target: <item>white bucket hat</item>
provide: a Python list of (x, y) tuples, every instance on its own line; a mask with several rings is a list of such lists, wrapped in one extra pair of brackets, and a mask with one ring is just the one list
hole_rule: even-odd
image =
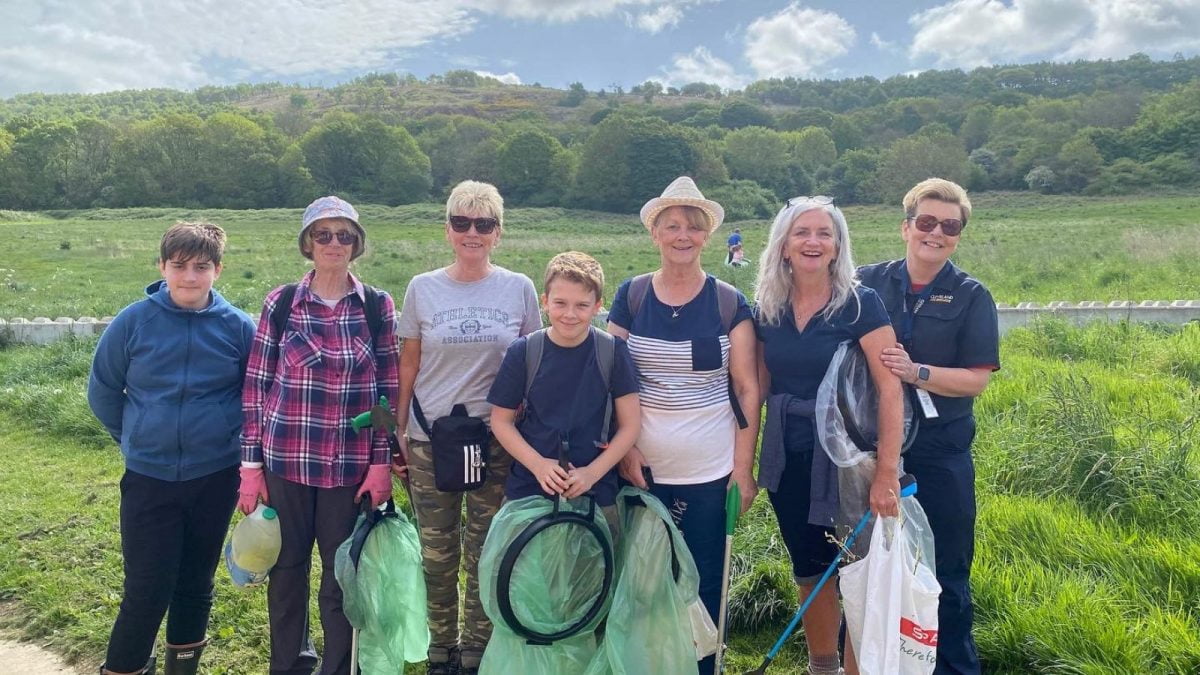
[(706, 215), (710, 225), (710, 232), (714, 231), (722, 224), (724, 216), (724, 210), (722, 206), (714, 201), (706, 199), (689, 176), (681, 176), (673, 181), (663, 192), (659, 197), (649, 200), (642, 208), (640, 212), (641, 220), (647, 229), (652, 228), (654, 221), (662, 210), (674, 206), (690, 206), (698, 208)]

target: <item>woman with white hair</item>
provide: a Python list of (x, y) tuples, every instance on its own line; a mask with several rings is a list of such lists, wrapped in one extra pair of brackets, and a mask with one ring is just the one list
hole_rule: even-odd
[[(661, 266), (657, 271), (624, 282), (615, 293), (608, 324), (609, 332), (625, 339), (638, 371), (643, 426), (637, 443), (619, 464), (622, 478), (651, 493), (672, 511), (699, 571), (701, 600), (717, 624), (724, 556), (725, 493), (734, 481), (741, 487), (741, 512), (747, 511), (756, 493), (752, 473), (758, 426), (758, 386), (755, 378), (753, 329), (747, 299), (735, 288), (703, 272), (700, 255), (725, 216), (721, 205), (706, 199), (690, 178), (680, 177), (641, 209), (641, 218), (660, 254)], [(700, 675), (713, 672), (715, 660), (711, 655), (699, 664)]]
[[(879, 446), (877, 468), (870, 489), (870, 507), (876, 515), (897, 516), (899, 501), (899, 459), (902, 431), (901, 381), (879, 360), (884, 349), (895, 346), (895, 335), (878, 295), (856, 281), (846, 220), (831, 198), (818, 196), (790, 199), (774, 220), (756, 281), (756, 328), (758, 339), (758, 378), (762, 397), (768, 401), (768, 420), (760, 459), (759, 486), (767, 489), (791, 560), (802, 603), (838, 552), (832, 540), (834, 511), (812, 499), (823, 493), (826, 480), (836, 481), (836, 472), (827, 472), (823, 450), (818, 446), (812, 418), (812, 402), (838, 345), (851, 339), (859, 344), (868, 358), (872, 378), (879, 393)], [(824, 585), (803, 618), (809, 656), (810, 674), (837, 674), (840, 613), (837, 593), (832, 584)], [(772, 418), (781, 419), (782, 434), (771, 435)], [(848, 649), (847, 669), (856, 672)]]
[[(478, 444), (470, 446), (471, 458), (436, 451), (430, 435), (439, 418), (464, 415), (489, 423), (491, 406), (486, 399), (510, 342), (542, 327), (535, 287), (529, 278), (491, 263), (491, 254), (503, 234), (504, 200), (492, 184), (464, 180), (453, 189), (446, 204), (445, 236), (455, 255), (450, 265), (413, 277), (406, 290), (397, 332), (403, 340), (399, 366), (398, 433), (409, 464), (412, 501), (420, 528), (431, 635), (427, 673), (441, 675), (476, 673), (492, 630), (479, 596), (478, 561), (492, 519), (501, 505), (512, 458), (486, 429)], [(466, 593), (460, 600), (458, 575), (466, 562)], [(464, 619), (460, 636), (460, 603)]]

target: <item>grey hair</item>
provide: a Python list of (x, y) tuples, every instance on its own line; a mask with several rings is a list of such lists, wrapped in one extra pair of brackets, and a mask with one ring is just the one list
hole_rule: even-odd
[[(829, 215), (834, 225), (836, 255), (829, 268), (832, 296), (822, 315), (828, 320), (852, 299), (859, 303), (855, 289), (860, 285), (853, 260), (847, 222), (842, 211), (832, 204), (819, 204), (812, 201), (804, 200), (785, 205), (777, 215), (771, 227), (766, 248), (761, 258), (755, 285), (755, 299), (760, 320), (765, 324), (778, 326), (791, 297), (793, 283), (790, 266), (784, 259), (784, 250), (792, 225), (799, 216), (810, 210), (822, 210)], [(859, 304), (855, 321), (862, 308)]]

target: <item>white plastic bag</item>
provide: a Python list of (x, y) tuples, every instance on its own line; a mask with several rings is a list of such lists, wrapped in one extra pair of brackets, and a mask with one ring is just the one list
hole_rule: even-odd
[(873, 529), (870, 550), (866, 557), (848, 565), (840, 571), (840, 583), (848, 632), (852, 641), (860, 672), (864, 675), (923, 675), (933, 672), (936, 662), (938, 598), (941, 590), (933, 568), (931, 537), (924, 515), (915, 499), (902, 499), (902, 518), (877, 518)]
[(702, 601), (698, 599), (687, 606), (691, 622), (693, 639), (696, 648), (697, 660), (702, 660), (708, 656), (716, 653), (720, 642), (717, 628)]

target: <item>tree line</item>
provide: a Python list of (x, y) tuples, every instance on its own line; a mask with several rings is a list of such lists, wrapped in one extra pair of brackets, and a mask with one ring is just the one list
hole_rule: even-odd
[(632, 212), (676, 175), (690, 174), (737, 218), (767, 218), (781, 199), (801, 194), (829, 193), (845, 204), (896, 200), (908, 186), (931, 174), (951, 178), (976, 191), (994, 189), (1115, 195), (1164, 186), (1200, 185), (1200, 58), (1157, 62), (1137, 55), (1125, 60), (937, 71), (886, 79), (765, 80), (733, 93), (702, 82), (671, 89), (654, 82), (590, 92), (577, 82), (564, 89), (506, 85), (469, 71), (453, 71), (421, 81), (392, 73), (375, 73), (329, 89), (273, 84), (82, 95), (25, 94), (0, 103), (0, 209), (35, 209), (149, 206), (255, 208), (302, 205), (322, 193), (337, 193), (362, 202), (398, 204), (441, 198), (458, 180), (473, 178), (495, 182), (512, 204)]

